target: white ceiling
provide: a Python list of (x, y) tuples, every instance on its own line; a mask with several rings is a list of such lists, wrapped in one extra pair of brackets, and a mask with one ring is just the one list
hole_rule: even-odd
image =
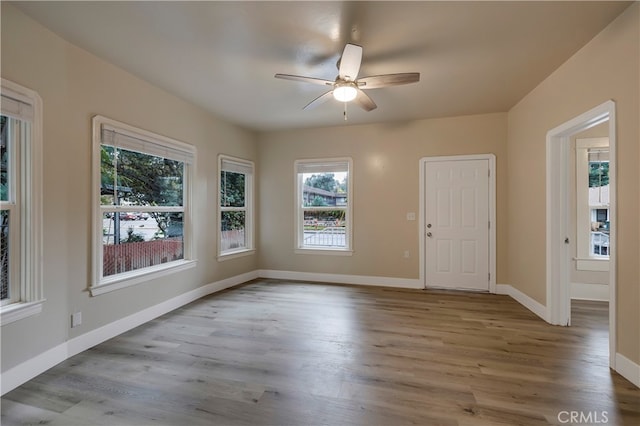
[(266, 130), (337, 125), (343, 123), (342, 105), (333, 100), (307, 112), (301, 108), (327, 89), (320, 86), (276, 79), (274, 73), (298, 74), (333, 80), (337, 73), (336, 63), (346, 42), (363, 45), (364, 53), (360, 76), (402, 72), (421, 72), (421, 81), (416, 84), (368, 90), (379, 107), (371, 112), (364, 112), (354, 105), (348, 105), (348, 124), (397, 121), (436, 117), (507, 111), (625, 9), (631, 2), (602, 1), (492, 2), (97, 2), (65, 2), (48, 1), (13, 3), (26, 13), (72, 43), (225, 119), (250, 129)]

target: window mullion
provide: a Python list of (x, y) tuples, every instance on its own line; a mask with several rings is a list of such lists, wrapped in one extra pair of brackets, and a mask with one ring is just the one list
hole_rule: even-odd
[(113, 206), (115, 205), (100, 205), (100, 211), (104, 213), (117, 212), (144, 212), (148, 213), (155, 212), (185, 212), (185, 206), (147, 206), (125, 205)]
[(247, 208), (243, 206), (244, 207), (236, 207), (222, 206), (220, 207), (221, 211), (225, 212), (230, 211), (228, 212), (241, 211), (247, 211)]
[(306, 211), (346, 211), (348, 207), (344, 206), (302, 206), (301, 208)]

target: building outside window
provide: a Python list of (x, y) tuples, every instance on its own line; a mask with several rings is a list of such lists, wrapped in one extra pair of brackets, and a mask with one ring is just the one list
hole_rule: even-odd
[(96, 115), (94, 119), (94, 188), (97, 206), (96, 213), (95, 280), (91, 294), (98, 294), (140, 282), (140, 278), (152, 273), (159, 274), (170, 272), (173, 268), (185, 266), (193, 257), (190, 224), (190, 185), (196, 150), (191, 146), (178, 141)]
[(352, 243), (351, 184), (350, 174), (352, 170), (352, 161), (347, 157), (337, 159), (301, 160), (295, 161), (296, 181), (296, 229), (297, 249), (303, 251), (320, 251), (337, 254), (349, 254), (352, 249)]
[(219, 208), (218, 216), (219, 228), (219, 256), (225, 256), (252, 252), (254, 248), (253, 243), (253, 184), (254, 166), (252, 161), (221, 155), (219, 159), (220, 181), (218, 202)]
[(0, 114), (0, 317), (3, 325), (41, 312), (44, 300), (42, 275), (40, 263), (42, 255), (42, 215), (41, 211), (42, 181), (41, 175), (42, 165), (42, 102), (37, 93), (2, 78), (2, 88)]

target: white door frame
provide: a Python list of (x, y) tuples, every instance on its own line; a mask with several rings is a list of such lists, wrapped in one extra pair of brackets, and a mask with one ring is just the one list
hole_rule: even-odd
[(489, 293), (496, 293), (496, 182), (495, 173), (496, 158), (494, 154), (480, 154), (476, 155), (422, 157), (419, 162), (419, 174), (420, 178), (419, 187), (419, 244), (420, 278), (423, 288), (427, 288), (426, 277), (426, 264), (425, 260), (426, 248), (426, 234), (427, 230), (425, 222), (426, 213), (425, 208), (425, 190), (426, 164), (430, 162), (460, 161), (473, 160), (488, 160), (489, 166), (489, 219), (490, 223), (489, 232)]
[(557, 325), (570, 325), (571, 315), (570, 283), (569, 276), (571, 256), (569, 252), (569, 245), (565, 243), (569, 233), (570, 216), (569, 197), (570, 193), (569, 182), (570, 165), (569, 157), (570, 137), (608, 120), (610, 161), (609, 177), (610, 191), (610, 228), (609, 271), (610, 277), (609, 290), (609, 365), (615, 369), (616, 325), (616, 211), (616, 135), (615, 102), (610, 100), (549, 131), (546, 140), (546, 257), (546, 278), (547, 322)]

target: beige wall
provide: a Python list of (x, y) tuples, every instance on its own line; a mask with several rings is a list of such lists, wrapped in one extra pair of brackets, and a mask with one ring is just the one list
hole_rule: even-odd
[[(510, 284), (541, 303), (546, 304), (545, 265), (545, 188), (544, 171), (547, 131), (610, 99), (616, 102), (617, 123), (618, 207), (617, 219), (618, 232), (617, 261), (617, 319), (618, 351), (635, 363), (640, 363), (640, 302), (638, 261), (640, 257), (638, 177), (640, 97), (639, 39), (640, 5), (634, 4), (597, 36), (516, 105), (508, 114), (508, 224), (508, 278)], [(530, 223), (539, 223), (540, 227), (531, 227)]]
[[(406, 220), (406, 212), (419, 212), (419, 161), (422, 157), (435, 156), (493, 153), (497, 156), (497, 283), (506, 279), (506, 199), (505, 159), (506, 155), (506, 114), (493, 114), (417, 121), (390, 125), (343, 126), (310, 130), (297, 130), (267, 133), (260, 136), (259, 146), (260, 172), (259, 189), (262, 221), (259, 260), (261, 268), (280, 270), (416, 279), (419, 275), (419, 222)], [(353, 233), (353, 256), (339, 256), (294, 254), (294, 161), (298, 159), (346, 156), (353, 158), (353, 191), (352, 202), (354, 218)], [(409, 250), (411, 255), (409, 259), (403, 258), (404, 250)]]
[[(65, 341), (202, 285), (257, 269), (257, 255), (216, 263), (216, 235), (215, 219), (217, 154), (222, 153), (256, 160), (255, 135), (214, 118), (200, 109), (109, 64), (66, 42), (6, 3), (2, 1), (2, 77), (37, 91), (44, 101), (44, 289), (46, 300), (42, 314), (2, 326), (2, 371), (6, 370)], [(91, 119), (96, 113), (195, 145), (199, 149), (194, 192), (194, 223), (198, 264), (196, 268), (161, 279), (91, 298), (86, 290), (90, 282), (91, 269), (91, 166)], [(83, 323), (79, 328), (69, 329), (70, 313), (83, 312)]]

